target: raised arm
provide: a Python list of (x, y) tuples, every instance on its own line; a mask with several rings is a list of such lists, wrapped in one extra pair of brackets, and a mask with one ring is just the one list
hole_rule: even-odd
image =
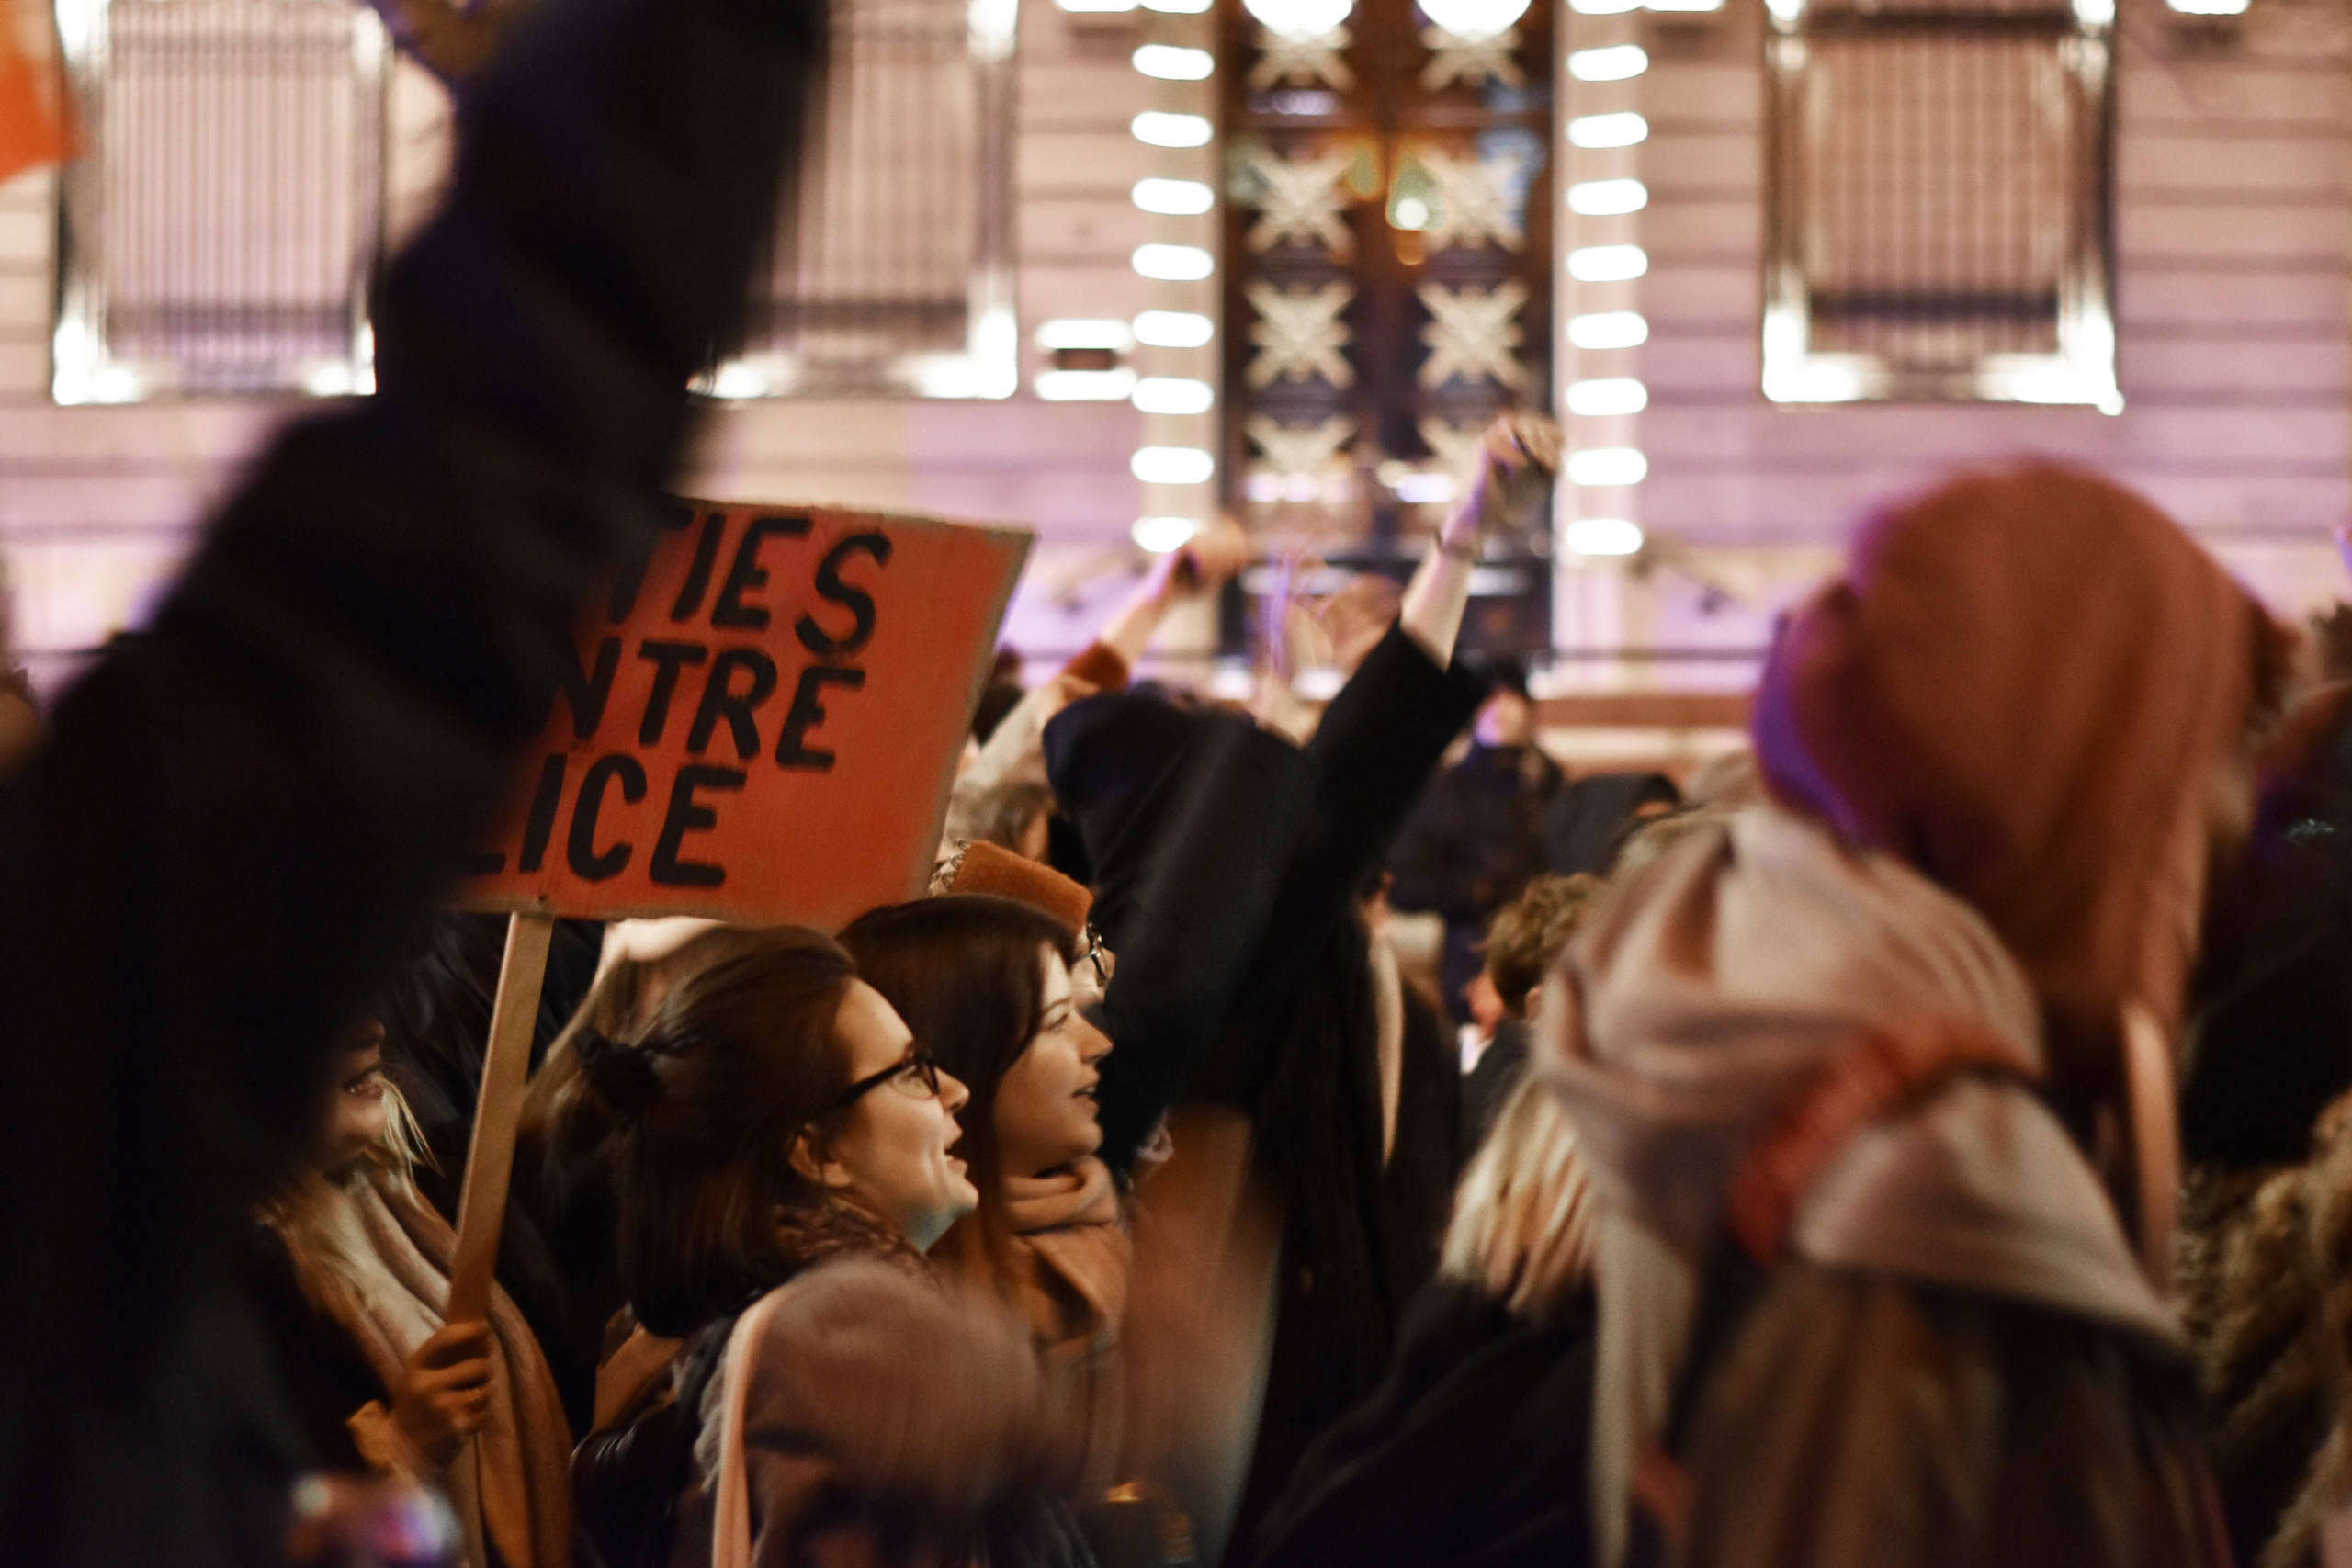
[(815, 0), (568, 0), (538, 8), (460, 104), (460, 152), (448, 204), (388, 272), (379, 311), (379, 395), (287, 431), (226, 507), (151, 632), (107, 657), (61, 704), (49, 741), (0, 792), (0, 1096), (11, 1109), (0, 1174), (0, 1327), (28, 1352), (0, 1369), (0, 1533), (23, 1541), (17, 1507), (68, 1509), (33, 1559), (96, 1562), (253, 1560), (202, 1540), (232, 1510), (194, 1476), (196, 1441), (148, 1414), (166, 1364), (182, 1408), (235, 1410), (255, 1399), (219, 1279), (244, 1206), (306, 1134), (329, 1040), (436, 897), (506, 789), (511, 761), (549, 700), (571, 620), (653, 538), (689, 419), (684, 383), (737, 321), (819, 55), (822, 10)]

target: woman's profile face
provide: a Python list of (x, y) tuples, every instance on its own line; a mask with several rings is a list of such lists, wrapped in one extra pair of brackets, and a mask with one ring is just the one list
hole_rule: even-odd
[[(961, 1135), (954, 1112), (970, 1098), (965, 1086), (943, 1071), (936, 1097), (911, 1067), (862, 1093), (844, 1112), (841, 1128), (830, 1142), (827, 1178), (924, 1250), (978, 1201), (962, 1161), (947, 1152)], [(846, 1050), (852, 1081), (862, 1080), (909, 1060), (915, 1043), (906, 1024), (877, 991), (862, 981), (852, 981), (841, 1005), (835, 1026)]]
[(332, 1179), (350, 1172), (384, 1135), (388, 1119), (382, 1057), (385, 1031), (380, 1021), (364, 1020), (338, 1045), (333, 1083), (328, 1094), (316, 1153), (320, 1169)]
[(1008, 1176), (1035, 1176), (1092, 1154), (1102, 1142), (1096, 1095), (1102, 1060), (1112, 1051), (1112, 1042), (1080, 1010), (1087, 997), (1073, 987), (1073, 967), (1091, 985), (1094, 975), (1092, 961), (1082, 957), (1070, 966), (1053, 947), (1041, 944), (1038, 950), (1043, 1001), (1039, 1029), (1000, 1082), (995, 1097), (994, 1120), (1001, 1164)]

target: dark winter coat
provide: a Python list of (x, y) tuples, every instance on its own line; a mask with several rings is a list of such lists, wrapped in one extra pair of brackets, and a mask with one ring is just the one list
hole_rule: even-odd
[(1559, 767), (1533, 747), (1492, 748), (1474, 743), (1463, 760), (1435, 778), (1398, 835), (1390, 863), (1390, 901), (1398, 910), (1436, 912), (1446, 923), (1441, 988), (1451, 1014), (1464, 1017), (1464, 992), (1484, 965), (1480, 947), (1489, 918), (1546, 869), (1545, 811), (1562, 784)]

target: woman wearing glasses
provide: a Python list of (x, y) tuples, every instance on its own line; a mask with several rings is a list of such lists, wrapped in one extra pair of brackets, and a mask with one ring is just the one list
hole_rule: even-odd
[(757, 951), (719, 963), (682, 982), (628, 1043), (582, 1037), (581, 1069), (623, 1124), (617, 1159), (619, 1273), (639, 1319), (652, 1333), (683, 1338), (670, 1420), (644, 1419), (574, 1466), (578, 1492), (648, 1489), (676, 1501), (669, 1515), (601, 1543), (616, 1564), (876, 1562), (1052, 1564), (1071, 1560), (1050, 1494), (1062, 1469), (1057, 1423), (1018, 1323), (945, 1291), (922, 1257), (978, 1200), (955, 1145), (967, 1089), (938, 1067), (839, 945), (813, 932), (778, 932)]
[[(1114, 1358), (1125, 1306), (1131, 1255), (1118, 1180), (1099, 1157), (1098, 1091), (1112, 1043), (1087, 1015), (1101, 1001), (1111, 958), (1082, 935), (1087, 896), (1077, 885), (1044, 867), (1019, 861), (1016, 867), (1037, 885), (1027, 898), (954, 894), (871, 911), (842, 933), (864, 974), (972, 1089), (957, 1152), (968, 1161), (978, 1203), (940, 1246), (942, 1264), (1022, 1311), (1049, 1381), (1082, 1416), (1088, 1439), (1080, 1483), (1090, 1497), (1116, 1482), (1117, 1382)], [(974, 845), (966, 854), (989, 856), (992, 846)]]

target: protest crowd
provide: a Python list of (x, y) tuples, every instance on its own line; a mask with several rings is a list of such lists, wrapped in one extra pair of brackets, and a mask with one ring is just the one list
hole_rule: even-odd
[[(1963, 476), (1873, 513), (1839, 573), (1785, 618), (1755, 698), (1750, 747), (1696, 773), (1567, 776), (1543, 752), (1525, 674), (1459, 649), (1471, 569), (1509, 491), (1557, 465), (1556, 433), (1506, 415), (1385, 625), (1351, 649), (1336, 695), (1229, 703), (1141, 677), (1156, 628), (1242, 569), (1247, 544), (1218, 530), (1159, 558), (1090, 648), (1035, 686), (986, 670), (1003, 592), (960, 623), (888, 596), (924, 570), (1009, 590), (1019, 550), (983, 534), (676, 503), (693, 378), (739, 323), (746, 277), (797, 161), (826, 26), (807, 0), (571, 0), (529, 13), (464, 83), (457, 175), (382, 286), (377, 395), (289, 428), (243, 480), (147, 632), (119, 641), (36, 723), (13, 696), (0, 774), (0, 1562), (30, 1564), (469, 1563), (470, 1568), (1786, 1565), (2316, 1564), (2352, 1530), (2352, 691), (2150, 504), (2087, 472), (2031, 466)], [(763, 800), (884, 753), (826, 819), (767, 820)], [(1391, 936), (1416, 911), (1444, 928), (1428, 975)], [(788, 883), (786, 923), (725, 898)]]

